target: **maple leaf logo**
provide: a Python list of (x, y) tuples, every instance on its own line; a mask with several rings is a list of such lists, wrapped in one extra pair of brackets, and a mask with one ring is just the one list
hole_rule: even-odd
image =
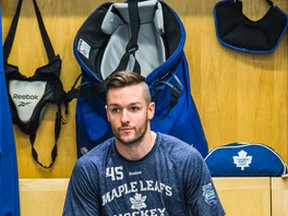
[(132, 204), (131, 208), (134, 210), (140, 211), (142, 208), (146, 208), (148, 206), (145, 203), (147, 197), (145, 196), (140, 195), (142, 194), (136, 193), (133, 198), (132, 196), (130, 199), (131, 204)]
[(249, 167), (249, 166), (252, 162), (252, 156), (247, 156), (247, 152), (244, 151), (244, 150), (240, 150), (242, 151), (238, 152), (238, 156), (233, 156), (233, 161), (235, 165), (236, 163), (236, 167), (240, 167), (242, 171), (246, 168), (244, 167)]

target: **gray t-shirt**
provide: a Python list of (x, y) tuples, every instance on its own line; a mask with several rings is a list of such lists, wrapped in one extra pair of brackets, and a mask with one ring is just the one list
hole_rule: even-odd
[(83, 216), (87, 215), (92, 216), (103, 215), (112, 216), (131, 216), (154, 215), (165, 216), (169, 215), (182, 216), (187, 215), (220, 216), (225, 214), (216, 192), (212, 180), (207, 167), (201, 155), (196, 149), (174, 137), (158, 133), (155, 144), (151, 151), (143, 158), (137, 161), (130, 161), (121, 156), (117, 151), (115, 147), (114, 138), (108, 140), (92, 149), (78, 160), (73, 170), (68, 187), (64, 208), (63, 215), (68, 216)]

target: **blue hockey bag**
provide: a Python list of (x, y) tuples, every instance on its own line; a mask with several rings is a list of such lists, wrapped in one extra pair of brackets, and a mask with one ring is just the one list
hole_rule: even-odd
[[(128, 1), (124, 3), (106, 3), (97, 8), (85, 21), (77, 32), (74, 43), (74, 54), (82, 70), (82, 77), (80, 86), (76, 87), (77, 80), (67, 96), (68, 101), (77, 97), (76, 118), (77, 150), (79, 157), (106, 139), (113, 136), (106, 114), (103, 81), (112, 73), (119, 70), (139, 72), (145, 77), (150, 89), (153, 100), (156, 104), (156, 111), (151, 123), (152, 130), (172, 135), (192, 145), (205, 157), (208, 152), (207, 142), (204, 133), (198, 113), (191, 94), (189, 72), (186, 58), (183, 50), (186, 38), (183, 24), (175, 11), (162, 1), (150, 0), (146, 1)], [(90, 88), (95, 88), (95, 91), (84, 91)]]
[(287, 166), (279, 155), (270, 147), (266, 145), (257, 143), (234, 143), (218, 147), (209, 151), (208, 155), (205, 158), (205, 160), (212, 176), (216, 177), (233, 176), (281, 176), (287, 174)]

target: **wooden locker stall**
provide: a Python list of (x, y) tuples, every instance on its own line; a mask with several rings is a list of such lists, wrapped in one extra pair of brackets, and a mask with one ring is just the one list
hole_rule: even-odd
[[(288, 155), (288, 59), (288, 37), (286, 32), (277, 49), (272, 54), (257, 54), (245, 53), (227, 48), (221, 45), (216, 39), (213, 11), (214, 6), (219, 1), (213, 0), (202, 1), (194, 0), (183, 0), (180, 5), (178, 1), (167, 0), (166, 2), (178, 13), (186, 29), (186, 38), (185, 51), (189, 66), (192, 95), (196, 104), (210, 149), (225, 144), (238, 141), (264, 143), (274, 148), (283, 158), (287, 163)], [(77, 0), (68, 1), (62, 0), (37, 0), (42, 16), (55, 51), (63, 58), (61, 76), (65, 91), (69, 90), (80, 71), (80, 68), (73, 55), (73, 41), (77, 31), (89, 14), (106, 1), (100, 0), (89, 0), (85, 1)], [(58, 144), (58, 156), (54, 165), (50, 170), (44, 170), (33, 161), (28, 136), (24, 135), (16, 126), (14, 127), (17, 149), (19, 172), (20, 178), (66, 178), (70, 176), (76, 157), (75, 110), (76, 100), (69, 105), (69, 115), (63, 117), (67, 122), (62, 128)], [(24, 0), (21, 14), (9, 62), (19, 66), (21, 72), (27, 76), (31, 76), (36, 68), (47, 63), (47, 59), (37, 23), (32, 1)], [(54, 142), (54, 125), (56, 106), (49, 106), (37, 133), (35, 147), (38, 151), (40, 159), (45, 162), (50, 163), (50, 152)], [(243, 0), (243, 12), (254, 21), (263, 17), (268, 9), (268, 5), (265, 0)], [(3, 39), (5, 39), (17, 4), (17, 0), (1, 0), (3, 15)], [(288, 14), (287, 1), (275, 0), (272, 2)]]
[[(276, 50), (270, 54), (254, 54), (241, 52), (224, 47), (217, 41), (213, 13), (213, 9), (218, 0), (186, 0), (178, 1), (168, 0), (164, 1), (173, 8), (179, 15), (186, 29), (186, 37), (185, 52), (189, 66), (192, 95), (198, 110), (210, 149), (233, 142), (256, 142), (268, 145), (275, 149), (286, 162), (288, 162), (288, 33), (285, 33)], [(66, 122), (62, 127), (58, 145), (58, 155), (55, 163), (51, 169), (45, 170), (35, 163), (31, 154), (31, 147), (28, 136), (24, 134), (14, 125), (20, 183), (20, 196), (23, 209), (23, 215), (38, 215), (41, 211), (51, 215), (48, 205), (42, 206), (42, 201), (54, 199), (50, 204), (56, 206), (52, 215), (60, 215), (69, 178), (77, 158), (75, 124), (76, 99), (69, 105), (69, 115), (62, 114)], [(65, 88), (68, 92), (81, 70), (73, 55), (73, 41), (77, 31), (89, 14), (106, 0), (37, 0), (48, 33), (56, 54), (62, 57), (61, 79)], [(285, 208), (287, 204), (287, 181), (279, 178), (265, 178), (214, 178), (215, 185), (228, 215), (238, 215), (234, 212), (250, 215), (287, 215)], [(32, 76), (37, 68), (48, 62), (38, 26), (32, 0), (24, 0), (21, 14), (12, 50), (8, 62), (19, 66), (20, 71), (27, 76)], [(50, 153), (54, 143), (54, 127), (56, 106), (50, 104), (38, 129), (35, 145), (39, 155), (39, 159), (45, 163), (50, 164)], [(268, 11), (268, 5), (265, 0), (243, 0), (243, 11), (251, 20), (259, 20)], [(3, 42), (6, 38), (18, 0), (0, 0), (3, 14)], [(288, 14), (288, 1), (274, 0), (273, 3)], [(243, 206), (238, 208), (239, 203), (247, 204), (252, 208), (247, 212)]]

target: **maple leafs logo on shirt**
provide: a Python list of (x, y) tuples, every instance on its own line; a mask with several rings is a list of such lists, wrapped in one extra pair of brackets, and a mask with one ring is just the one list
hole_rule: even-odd
[(131, 197), (130, 199), (132, 206), (130, 207), (134, 210), (140, 211), (142, 208), (146, 208), (148, 206), (145, 203), (147, 196), (142, 196), (141, 194), (137, 193), (133, 196), (135, 197)]

